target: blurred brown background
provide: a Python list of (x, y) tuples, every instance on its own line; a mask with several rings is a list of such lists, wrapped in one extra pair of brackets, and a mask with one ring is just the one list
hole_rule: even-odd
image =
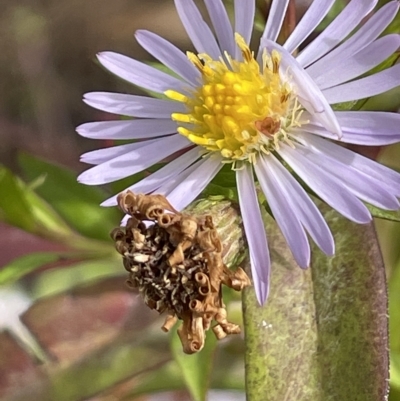
[(97, 64), (95, 56), (98, 51), (111, 50), (137, 58), (150, 58), (135, 42), (134, 33), (137, 29), (149, 29), (160, 34), (179, 45), (185, 45), (186, 35), (175, 11), (172, 0), (83, 0), (24, 0), (20, 1), (0, 0), (0, 33), (0, 161), (13, 169), (17, 169), (16, 154), (20, 149), (70, 166), (78, 170), (85, 168), (78, 161), (81, 150), (100, 147), (98, 142), (80, 139), (74, 131), (74, 127), (84, 122), (110, 118), (84, 104), (81, 99), (85, 92), (97, 90), (128, 92), (135, 89), (123, 82), (119, 81)]

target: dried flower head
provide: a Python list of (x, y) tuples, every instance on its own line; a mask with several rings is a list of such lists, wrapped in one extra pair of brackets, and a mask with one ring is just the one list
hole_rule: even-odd
[[(222, 259), (222, 245), (212, 220), (211, 216), (195, 216), (177, 212), (164, 196), (136, 194), (129, 191), (118, 196), (118, 204), (122, 211), (131, 216), (128, 221), (126, 227), (117, 228), (111, 234), (117, 250), (123, 257), (124, 268), (129, 272), (128, 286), (138, 289), (148, 307), (162, 313), (168, 313), (162, 328), (167, 333), (179, 318), (183, 322), (178, 332), (185, 353), (191, 354), (200, 351), (204, 345), (206, 331), (210, 329), (212, 321), (217, 323), (211, 328), (218, 339), (223, 339), (226, 335), (240, 333), (240, 327), (227, 321), (227, 313), (222, 298), (221, 286), (224, 284), (239, 291), (250, 284), (250, 279), (240, 267), (235, 271), (228, 270)], [(145, 225), (144, 221), (154, 223)]]

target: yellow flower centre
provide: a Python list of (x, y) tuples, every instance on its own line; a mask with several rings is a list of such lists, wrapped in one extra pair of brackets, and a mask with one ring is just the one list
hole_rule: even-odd
[(188, 53), (188, 58), (201, 72), (202, 81), (191, 96), (170, 90), (165, 93), (171, 99), (185, 103), (188, 113), (174, 113), (171, 118), (179, 123), (178, 132), (186, 137), (195, 144), (202, 146), (211, 152), (220, 152), (226, 162), (235, 162), (241, 160), (255, 162), (255, 156), (261, 151), (268, 154), (278, 148), (280, 140), (290, 141), (287, 134), (289, 128), (299, 125), (298, 120), (301, 114), (300, 108), (289, 84), (283, 80), (279, 72), (281, 56), (275, 49), (271, 54), (264, 52), (261, 67), (241, 36), (236, 34), (236, 42), (243, 54), (243, 61), (234, 60), (225, 52), (225, 58), (217, 61), (205, 54)]

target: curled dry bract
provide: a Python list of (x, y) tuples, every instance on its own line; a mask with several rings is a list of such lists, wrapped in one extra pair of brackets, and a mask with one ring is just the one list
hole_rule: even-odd
[[(128, 221), (126, 227), (117, 228), (111, 234), (118, 252), (122, 255), (125, 269), (129, 272), (128, 285), (132, 288), (138, 288), (147, 306), (161, 313), (168, 313), (161, 330), (168, 332), (178, 320), (183, 320), (178, 332), (185, 353), (191, 354), (200, 351), (204, 345), (206, 331), (210, 329), (213, 321), (217, 322), (212, 329), (218, 339), (223, 339), (226, 335), (240, 333), (240, 327), (227, 321), (227, 313), (222, 298), (221, 286), (224, 284), (238, 291), (251, 284), (250, 279), (240, 267), (235, 271), (228, 270), (222, 259), (222, 246), (211, 216), (196, 216), (177, 212), (164, 196), (136, 194), (128, 191), (118, 196), (118, 203), (121, 210), (131, 216)], [(144, 221), (153, 222), (145, 225)]]

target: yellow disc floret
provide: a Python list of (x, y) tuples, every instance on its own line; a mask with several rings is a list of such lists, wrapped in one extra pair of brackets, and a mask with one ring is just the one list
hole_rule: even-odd
[(237, 44), (242, 51), (243, 61), (234, 60), (225, 52), (225, 59), (213, 60), (208, 55), (188, 53), (188, 58), (201, 73), (202, 81), (191, 96), (170, 90), (165, 93), (169, 98), (186, 104), (187, 113), (174, 113), (171, 118), (179, 123), (178, 132), (194, 143), (214, 152), (220, 152), (226, 162), (235, 162), (241, 160), (255, 161), (255, 157), (260, 151), (268, 153), (277, 148), (281, 140), (289, 141), (287, 134), (287, 128), (298, 124), (299, 108), (289, 85), (283, 81), (279, 72), (280, 62), (280, 54), (274, 50), (270, 55), (264, 52), (261, 67), (241, 36), (237, 34), (235, 36)]

